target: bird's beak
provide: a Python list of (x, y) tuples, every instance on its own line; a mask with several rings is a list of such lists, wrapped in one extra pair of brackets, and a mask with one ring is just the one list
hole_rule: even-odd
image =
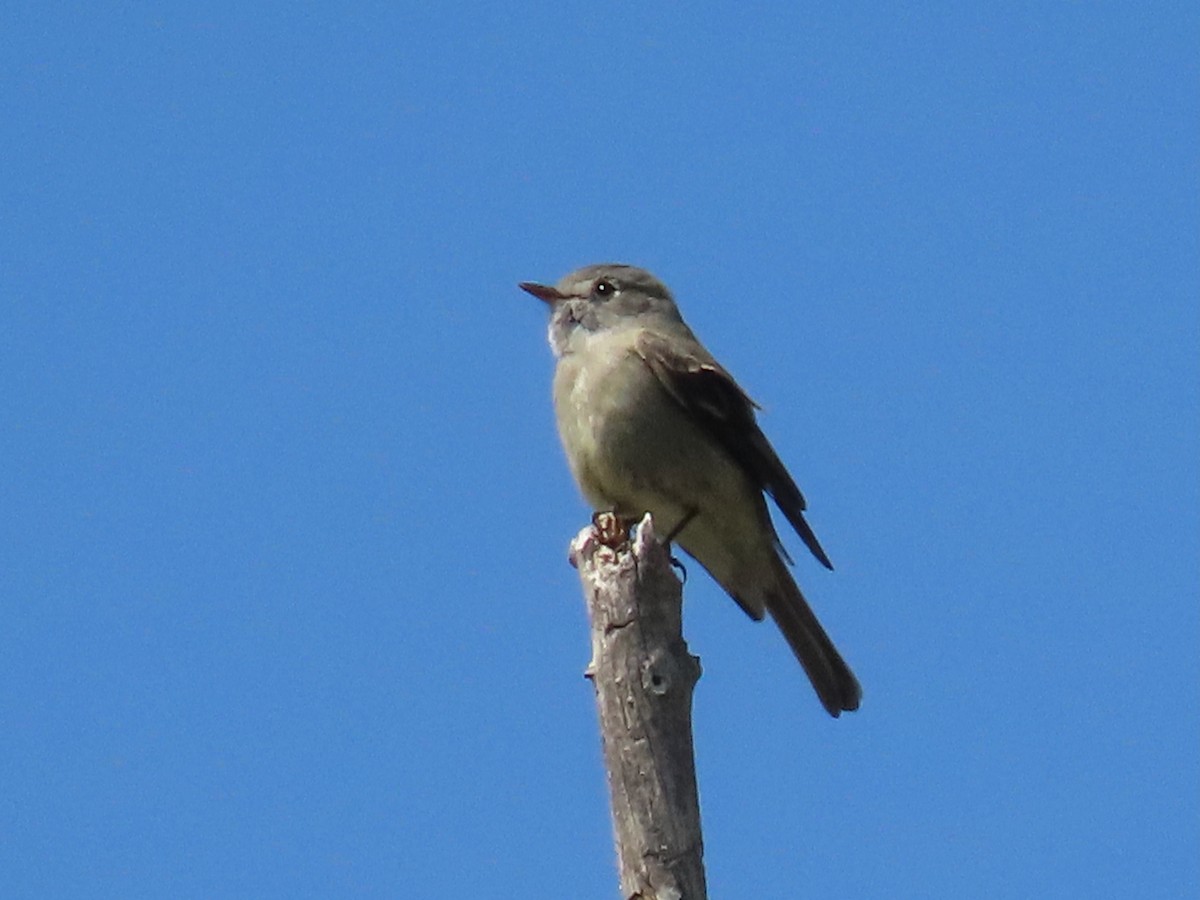
[(521, 282), (518, 286), (523, 290), (550, 305), (554, 305), (558, 301), (565, 299), (565, 295), (555, 287), (531, 282)]

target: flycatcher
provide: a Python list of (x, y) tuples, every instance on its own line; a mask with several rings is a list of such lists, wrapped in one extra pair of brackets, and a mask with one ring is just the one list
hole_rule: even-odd
[(754, 402), (692, 334), (665, 285), (645, 270), (625, 265), (605, 264), (585, 267), (566, 276), (555, 286), (521, 282), (521, 288), (551, 306), (549, 340), (557, 361), (553, 390), (558, 429), (575, 481), (595, 509), (635, 519), (650, 511), (657, 525), (703, 566), (754, 621), (770, 613), (807, 674), (826, 710), (835, 717), (858, 708), (862, 689), (805, 600), (785, 565), (791, 562), (772, 523), (763, 492), (768, 494), (814, 556), (829, 569), (831, 563), (804, 517), (805, 499), (756, 422)]

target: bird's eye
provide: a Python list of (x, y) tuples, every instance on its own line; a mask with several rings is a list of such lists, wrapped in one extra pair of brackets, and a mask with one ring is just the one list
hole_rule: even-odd
[(597, 282), (594, 288), (594, 294), (600, 297), (606, 297), (610, 296), (616, 292), (616, 286), (610, 281), (605, 279)]

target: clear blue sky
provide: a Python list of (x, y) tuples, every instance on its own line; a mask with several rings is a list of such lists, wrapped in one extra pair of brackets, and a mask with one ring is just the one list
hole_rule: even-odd
[(812, 522), (838, 568), (829, 574), (798, 552), (797, 576), (864, 683), (861, 712), (829, 720), (776, 632), (751, 624), (699, 570), (686, 585), (686, 635), (706, 670), (696, 695), (696, 746), (713, 897), (1183, 897), (1200, 893), (1200, 19), (1196, 4), (867, 4), (311, 4), (271, 3), (21, 4), (3, 13), (0, 239), (0, 598), (0, 894), (7, 898), (616, 897), (606, 791), (589, 684), (586, 622), (566, 544), (587, 519), (553, 433), (544, 309), (514, 286), (608, 259), (645, 265), (670, 283), (693, 327), (764, 407), (763, 424), (808, 496)]

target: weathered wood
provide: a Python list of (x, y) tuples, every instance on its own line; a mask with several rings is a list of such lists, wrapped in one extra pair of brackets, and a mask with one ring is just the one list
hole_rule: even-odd
[(628, 900), (704, 900), (706, 896), (702, 839), (692, 740), (691, 700), (700, 672), (699, 660), (689, 653), (681, 632), (681, 587), (647, 514), (630, 542), (621, 528), (599, 516), (595, 526), (584, 529), (572, 544), (571, 558), (580, 573), (591, 624), (592, 658), (586, 674), (594, 684), (610, 793), (622, 894)]

